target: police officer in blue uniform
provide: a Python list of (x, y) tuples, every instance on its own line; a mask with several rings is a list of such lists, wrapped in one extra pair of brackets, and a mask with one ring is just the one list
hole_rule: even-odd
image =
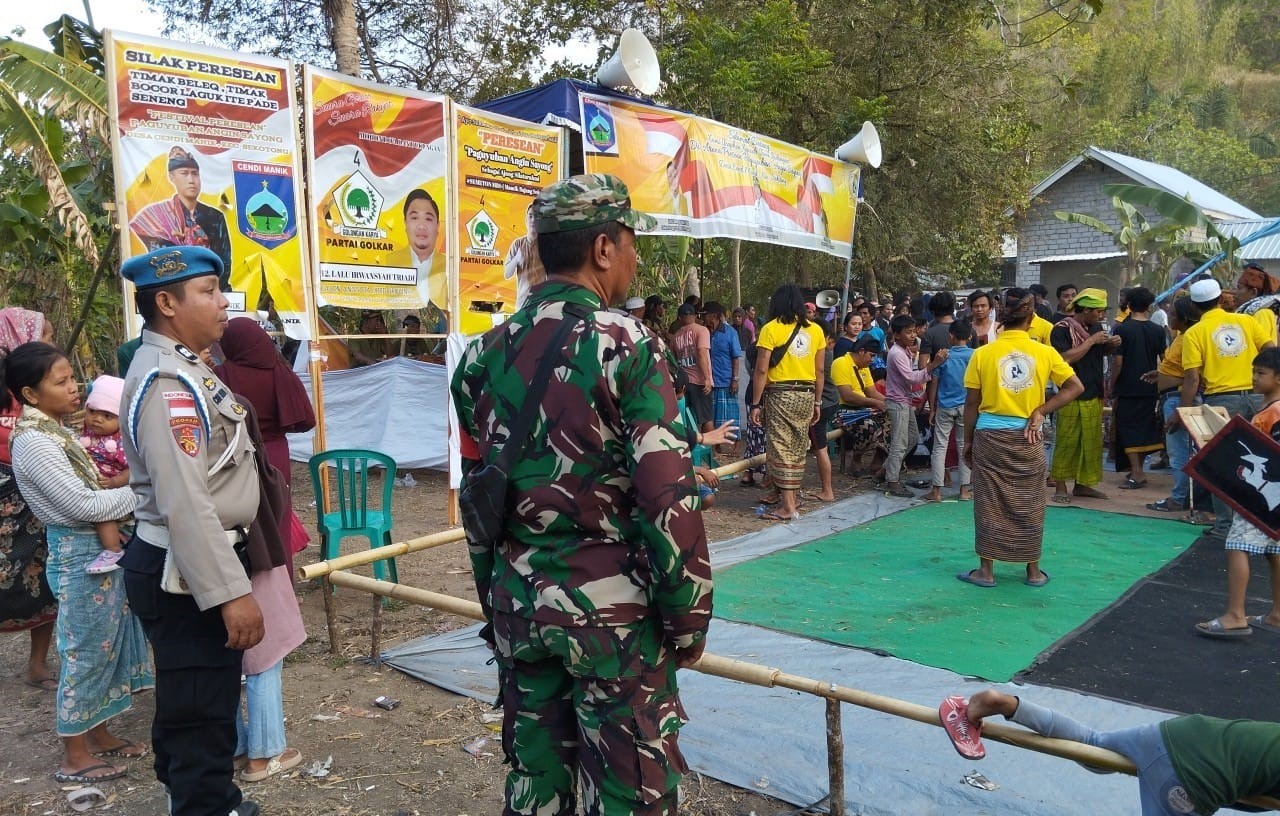
[(156, 776), (167, 788), (171, 816), (257, 816), (258, 805), (243, 799), (232, 778), (242, 653), (263, 639), (263, 615), (252, 596), (243, 542), (259, 507), (259, 478), (243, 407), (197, 354), (220, 338), (226, 323), (228, 303), (218, 285), (224, 266), (218, 255), (203, 247), (171, 247), (130, 258), (120, 272), (137, 287), (136, 303), (145, 323), (141, 344), (130, 365), (122, 400), (122, 436), (131, 471), (131, 486), (138, 495), (137, 532), (121, 562), (128, 598), (153, 647), (156, 667), (156, 712), (152, 730)]

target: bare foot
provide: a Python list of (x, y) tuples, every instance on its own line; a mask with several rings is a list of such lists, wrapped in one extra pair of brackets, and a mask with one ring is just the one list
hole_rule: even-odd
[(1073, 489), (1072, 494), (1077, 497), (1083, 497), (1097, 499), (1109, 499), (1108, 495), (1091, 487), (1077, 484)]
[(941, 500), (940, 488), (935, 487), (923, 497), (923, 500), (927, 502), (940, 502)]

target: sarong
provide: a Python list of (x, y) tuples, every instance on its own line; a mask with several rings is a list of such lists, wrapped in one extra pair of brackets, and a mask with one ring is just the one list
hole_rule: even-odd
[(842, 408), (837, 412), (834, 422), (835, 426), (844, 430), (844, 446), (857, 454), (872, 450), (887, 453), (888, 445), (888, 432), (889, 426), (887, 413), (870, 409), (858, 409)]
[(47, 575), (59, 604), (56, 628), (56, 644), (60, 662), (56, 707), (56, 730), (59, 736), (73, 736), (84, 733), (130, 708), (132, 694), (155, 686), (154, 673), (143, 629), (129, 608), (121, 571), (89, 576), (84, 569), (102, 549), (93, 528), (49, 525)]
[(807, 455), (810, 446), (808, 431), (814, 410), (814, 393), (812, 389), (796, 390), (786, 390), (771, 388), (765, 391), (764, 421), (767, 461), (770, 476), (776, 488), (784, 490), (799, 490), (802, 483)]
[(1077, 485), (1092, 486), (1102, 482), (1103, 460), (1102, 402), (1098, 399), (1088, 400), (1076, 400), (1059, 409), (1055, 414), (1055, 448), (1050, 476), (1057, 481), (1074, 481)]
[(727, 421), (732, 420), (736, 425), (742, 426), (741, 414), (737, 397), (733, 390), (727, 387), (721, 388), (713, 387), (712, 393), (713, 399), (713, 408), (714, 426), (718, 427)]
[(11, 468), (0, 463), (0, 633), (28, 630), (53, 621), (57, 613), (57, 606), (45, 576), (46, 547), (44, 526), (34, 515), (19, 493)]
[(1148, 397), (1120, 397), (1115, 400), (1113, 418), (1116, 439), (1115, 454), (1116, 471), (1123, 472), (1128, 470), (1127, 456), (1121, 454), (1154, 452), (1163, 449), (1163, 427), (1157, 412), (1156, 396)]
[(980, 557), (1011, 563), (1026, 563), (1041, 559), (1045, 507), (1044, 483), (1045, 457), (1043, 445), (1028, 443), (1022, 430), (979, 430), (975, 432), (972, 479), (975, 538), (975, 550)]

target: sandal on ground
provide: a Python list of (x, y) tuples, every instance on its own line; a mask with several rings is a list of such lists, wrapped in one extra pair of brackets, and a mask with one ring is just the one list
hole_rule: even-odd
[(1181, 512), (1187, 510), (1187, 504), (1176, 501), (1171, 498), (1167, 498), (1155, 502), (1146, 504), (1145, 507), (1150, 510), (1161, 512)]
[(1119, 488), (1125, 490), (1133, 490), (1143, 488), (1147, 486), (1148, 482), (1146, 479), (1140, 480), (1136, 480), (1129, 476), (1124, 482), (1119, 485)]
[(37, 680), (26, 679), (24, 676), (23, 683), (27, 686), (49, 692), (56, 691), (58, 684), (57, 678), (49, 677)]
[(986, 580), (978, 578), (973, 574), (979, 570), (975, 569), (968, 571), (962, 572), (956, 575), (958, 580), (983, 588), (991, 588), (996, 586), (995, 579)]
[(294, 748), (287, 748), (281, 754), (268, 760), (267, 767), (257, 771), (241, 770), (240, 779), (245, 782), (255, 782), (262, 781), (270, 777), (296, 767), (302, 760), (301, 752)]
[(953, 746), (960, 755), (966, 759), (977, 760), (985, 757), (985, 748), (981, 741), (981, 723), (971, 721), (967, 716), (967, 699), (957, 695), (953, 695), (944, 699), (938, 709), (939, 719)]
[(103, 791), (95, 786), (88, 786), (75, 789), (67, 794), (66, 799), (72, 810), (78, 813), (87, 811), (99, 804), (106, 804), (108, 798)]
[(1024, 579), (1024, 583), (1028, 586), (1035, 587), (1042, 587), (1046, 585), (1050, 582), (1051, 578), (1050, 574), (1044, 569), (1040, 570), (1042, 578), (1038, 581), (1032, 581), (1029, 577)]
[(1275, 633), (1280, 633), (1280, 625), (1268, 623), (1266, 615), (1248, 616), (1249, 627)]
[[(119, 767), (106, 763), (101, 763), (82, 768), (73, 772), (65, 772), (59, 769), (53, 773), (53, 778), (58, 782), (64, 784), (68, 783), (91, 784), (118, 779), (127, 775), (127, 769)], [(99, 771), (105, 769), (112, 769), (109, 773), (97, 775), (93, 774), (94, 771)]]
[(1066, 494), (1059, 494), (1055, 493), (1052, 498), (1053, 501), (1060, 504), (1071, 504), (1071, 496)]
[(119, 744), (108, 749), (90, 752), (95, 756), (99, 757), (114, 758), (137, 759), (145, 757), (150, 753), (149, 747), (145, 744), (129, 740), (122, 740)]
[(775, 493), (772, 497), (766, 496), (759, 499), (759, 504), (767, 506), (775, 506), (781, 503), (781, 497)]
[(1199, 634), (1206, 637), (1217, 639), (1233, 639), (1252, 635), (1252, 628), (1248, 625), (1243, 627), (1229, 628), (1225, 627), (1219, 617), (1212, 620), (1196, 624), (1195, 630)]
[(776, 512), (770, 511), (759, 516), (760, 519), (766, 521), (777, 521), (786, 523), (794, 520), (799, 517), (799, 512), (791, 516), (784, 516)]

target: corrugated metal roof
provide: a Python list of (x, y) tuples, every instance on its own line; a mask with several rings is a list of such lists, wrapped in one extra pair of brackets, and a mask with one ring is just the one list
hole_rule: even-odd
[[(1239, 254), (1244, 262), (1252, 261), (1280, 260), (1280, 234), (1276, 234), (1258, 240), (1242, 248)], [(1255, 220), (1226, 222), (1216, 225), (1225, 236), (1243, 239), (1252, 234), (1275, 224), (1278, 219), (1259, 219)]]
[(1167, 166), (1090, 146), (1036, 185), (1029, 194), (1033, 199), (1087, 159), (1096, 160), (1146, 186), (1158, 188), (1182, 197), (1189, 197), (1192, 202), (1214, 220), (1259, 220), (1262, 216), (1186, 174)]
[(1119, 257), (1123, 257), (1125, 253), (1113, 251), (1114, 252), (1105, 252), (1085, 253), (1051, 256), (1031, 260), (1027, 263), (1036, 264), (1055, 262), (1085, 261), (1098, 260), (1102, 260)]

